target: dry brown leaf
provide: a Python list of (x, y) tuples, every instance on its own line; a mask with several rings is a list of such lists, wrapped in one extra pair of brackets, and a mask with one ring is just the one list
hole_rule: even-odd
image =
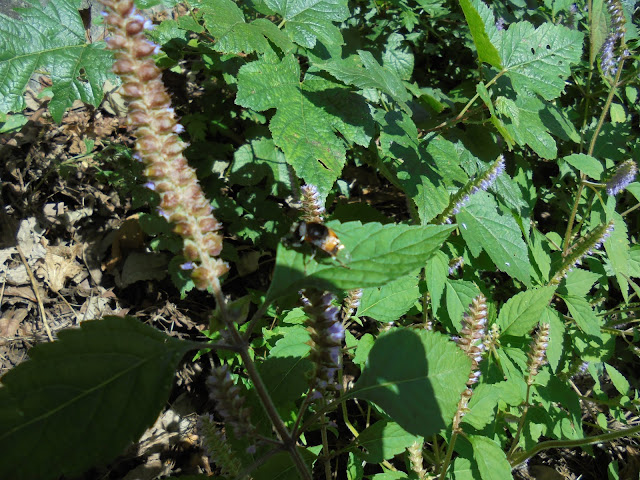
[(17, 240), (28, 262), (30, 267), (34, 268), (36, 261), (45, 257), (46, 253), (46, 250), (41, 241), (44, 235), (44, 230), (37, 222), (35, 216), (21, 221), (17, 235)]
[(17, 259), (18, 257), (17, 249), (13, 247), (12, 248), (0, 249), (0, 281), (5, 282), (10, 285), (23, 285), (28, 283), (29, 279), (26, 268), (22, 262), (18, 263), (13, 260), (12, 256), (15, 255)]
[(26, 318), (29, 312), (27, 308), (20, 308), (7, 311), (0, 319), (0, 337), (7, 339), (13, 338), (16, 334), (22, 321)]
[(17, 287), (8, 285), (5, 289), (3, 302), (12, 303), (16, 304), (16, 299), (28, 300), (32, 302), (36, 302), (36, 298), (31, 286), (23, 286)]
[(38, 275), (43, 277), (45, 281), (53, 292), (57, 293), (63, 288), (67, 280), (74, 277), (83, 271), (83, 267), (78, 262), (76, 258), (78, 250), (77, 247), (58, 246), (48, 248), (43, 264), (38, 271)]

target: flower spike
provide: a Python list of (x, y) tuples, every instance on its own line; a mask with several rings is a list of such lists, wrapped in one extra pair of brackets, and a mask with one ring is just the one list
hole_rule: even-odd
[(451, 217), (459, 212), (469, 200), (471, 196), (481, 190), (486, 191), (505, 170), (505, 163), (504, 158), (501, 154), (483, 173), (470, 181), (451, 197), (449, 204), (443, 212), (436, 218), (435, 223), (439, 224), (446, 223), (451, 223)]
[(301, 197), (302, 205), (302, 220), (306, 222), (324, 223), (323, 217), (325, 213), (325, 209), (319, 192), (316, 186), (311, 184), (306, 184), (301, 187), (302, 199)]
[(614, 222), (610, 221), (609, 223), (601, 225), (580, 239), (569, 249), (561, 266), (549, 283), (555, 285), (559, 284), (562, 280), (575, 266), (580, 264), (585, 256), (600, 248), (605, 240), (610, 236), (614, 229)]
[(159, 214), (174, 224), (174, 231), (182, 236), (184, 243), (183, 252), (188, 262), (193, 263), (192, 278), (198, 289), (205, 290), (219, 277), (228, 271), (228, 265), (218, 258), (222, 248), (222, 237), (218, 232), (222, 227), (213, 215), (213, 210), (198, 183), (195, 170), (189, 166), (183, 152), (187, 145), (177, 135), (184, 130), (178, 122), (162, 80), (161, 72), (151, 56), (159, 52), (159, 47), (145, 38), (144, 32), (151, 27), (151, 22), (135, 11), (133, 0), (103, 0), (106, 11), (105, 20), (111, 35), (106, 41), (109, 48), (114, 51), (116, 60), (112, 70), (122, 78), (122, 93), (128, 102), (128, 122), (133, 128), (137, 138), (134, 158), (144, 163), (146, 176), (150, 181), (145, 185), (159, 194), (160, 198)]
[(543, 364), (546, 363), (546, 352), (548, 345), (549, 339), (550, 325), (546, 323), (542, 323), (532, 342), (528, 363), (528, 374), (527, 381), (528, 385), (532, 385), (535, 377)]
[(337, 390), (341, 387), (335, 383), (337, 371), (340, 366), (341, 348), (345, 335), (345, 331), (339, 319), (339, 309), (331, 304), (335, 297), (329, 293), (320, 294), (312, 291), (301, 293), (304, 310), (310, 318), (307, 323), (311, 339), (311, 351), (309, 357), (315, 365), (315, 371), (311, 386), (316, 389), (315, 396), (321, 398), (327, 390)]
[(614, 196), (626, 189), (628, 185), (634, 181), (638, 170), (635, 162), (630, 159), (618, 165), (614, 174), (610, 177), (606, 183), (606, 190), (609, 195)]

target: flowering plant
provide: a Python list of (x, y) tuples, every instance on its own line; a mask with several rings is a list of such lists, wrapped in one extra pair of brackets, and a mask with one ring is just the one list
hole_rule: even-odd
[[(632, 381), (620, 373), (623, 354), (635, 353), (636, 328), (633, 319), (640, 275), (635, 212), (640, 198), (634, 158), (639, 146), (629, 121), (637, 116), (637, 33), (626, 5), (617, 0), (588, 1), (589, 9), (552, 1), (532, 12), (519, 2), (445, 1), (387, 2), (337, 0), (317, 2), (199, 0), (187, 6), (187, 14), (154, 26), (129, 0), (103, 0), (108, 46), (128, 109), (127, 120), (136, 138), (133, 158), (144, 165), (145, 185), (159, 196), (157, 212), (181, 239), (180, 268), (189, 275), (189, 286), (211, 294), (216, 303), (206, 341), (177, 340), (131, 318), (105, 318), (59, 334), (58, 341), (33, 348), (30, 360), (3, 376), (0, 391), (0, 447), (10, 462), (0, 462), (0, 477), (47, 479), (78, 474), (95, 464), (110, 461), (153, 422), (166, 401), (177, 364), (188, 351), (199, 350), (213, 363), (207, 382), (211, 408), (201, 413), (196, 431), (217, 475), (226, 478), (457, 478), (510, 479), (543, 449), (584, 447), (637, 434), (636, 424), (609, 431), (607, 417), (619, 419), (636, 410), (638, 399)], [(228, 287), (240, 264), (239, 248), (276, 251), (273, 275), (267, 285), (238, 292)], [(203, 86), (178, 119), (158, 65), (180, 70), (184, 64)], [(47, 6), (20, 20), (7, 21), (15, 27), (46, 22)], [(616, 479), (621, 459), (612, 455), (606, 469)], [(6, 111), (19, 111), (21, 103), (4, 101)], [(10, 60), (30, 74), (17, 53)], [(53, 6), (72, 5), (71, 0), (52, 0)], [(51, 67), (54, 86), (62, 79)], [(69, 105), (57, 99), (57, 113)], [(592, 404), (608, 408), (595, 413)]]

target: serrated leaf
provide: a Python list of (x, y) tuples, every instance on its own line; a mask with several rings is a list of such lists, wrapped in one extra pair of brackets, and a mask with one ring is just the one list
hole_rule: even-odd
[(330, 222), (327, 225), (334, 229), (345, 248), (343, 256), (347, 263), (342, 265), (322, 252), (318, 252), (313, 259), (310, 255), (312, 251), (297, 251), (281, 245), (278, 247), (274, 277), (267, 295), (267, 299), (273, 299), (304, 287), (316, 287), (322, 289), (336, 291), (380, 286), (422, 267), (428, 259), (444, 242), (454, 227), (448, 226), (415, 226), (372, 223), (349, 222), (342, 224)]
[(443, 252), (439, 251), (427, 262), (425, 269), (425, 278), (432, 305), (432, 311), (437, 312), (442, 295), (445, 289), (446, 280), (449, 273), (449, 266), (447, 257)]
[(498, 69), (502, 68), (501, 60), (498, 52), (490, 40), (485, 28), (485, 20), (489, 18), (493, 21), (493, 14), (489, 8), (481, 2), (472, 2), (469, 0), (460, 0), (460, 4), (470, 29), (471, 34), (478, 53), (478, 58), (480, 62), (485, 62)]
[[(445, 209), (449, 201), (449, 194), (444, 180), (449, 180), (445, 172), (441, 172), (437, 161), (443, 157), (437, 154), (433, 155), (424, 148), (420, 148), (417, 128), (411, 117), (404, 112), (396, 111), (387, 112), (377, 111), (376, 118), (381, 128), (380, 139), (380, 144), (383, 154), (393, 159), (397, 158), (398, 162), (387, 161), (384, 165), (391, 169), (396, 176), (401, 187), (409, 197), (415, 202), (421, 222), (425, 224)], [(427, 148), (437, 151), (449, 147), (450, 143), (440, 137), (435, 137), (432, 142), (428, 143)], [(440, 149), (435, 148), (435, 143), (443, 144)], [(464, 172), (460, 170), (465, 182), (467, 178)], [(445, 161), (450, 161), (451, 157), (446, 157)]]
[(605, 250), (615, 275), (625, 302), (629, 301), (628, 295), (629, 285), (627, 279), (631, 274), (630, 265), (629, 242), (626, 223), (621, 215), (614, 211), (609, 214), (614, 221), (614, 229), (604, 243)]
[(584, 173), (593, 179), (598, 180), (601, 178), (604, 168), (601, 162), (592, 156), (584, 154), (573, 154), (567, 156), (562, 159), (583, 173)]
[(559, 365), (563, 350), (565, 326), (559, 313), (554, 309), (548, 306), (543, 313), (541, 319), (541, 323), (546, 323), (550, 324), (549, 342), (546, 355), (552, 370), (555, 374)]
[(384, 69), (368, 51), (360, 50), (357, 55), (352, 55), (345, 59), (332, 59), (326, 62), (314, 64), (315, 66), (329, 73), (337, 79), (347, 84), (356, 86), (361, 89), (374, 89), (386, 94), (395, 100), (407, 111), (406, 103), (411, 99), (411, 95), (404, 86), (399, 78), (395, 73)]
[[(348, 140), (363, 144), (368, 143), (373, 126), (369, 111), (364, 98), (350, 91), (344, 86), (319, 77), (309, 76), (301, 83), (299, 63), (293, 55), (287, 55), (281, 60), (275, 55), (267, 53), (260, 60), (244, 65), (239, 71), (236, 104), (259, 111), (276, 108), (276, 113), (269, 123), (274, 142), (284, 152), (286, 160), (306, 182), (317, 186), (325, 196), (340, 174), (345, 161), (346, 150), (342, 140), (337, 136), (336, 131), (341, 132)], [(341, 107), (331, 103), (328, 98), (340, 96), (342, 101)]]
[(464, 158), (471, 155), (461, 143), (455, 144), (439, 136), (432, 136), (420, 142), (418, 138), (417, 127), (409, 115), (399, 111), (379, 112), (375, 116), (381, 127), (380, 144), (383, 153), (396, 161), (385, 160), (385, 166), (391, 169), (396, 176), (401, 187), (415, 203), (422, 224), (426, 224), (445, 209), (449, 202), (449, 188), (456, 189), (469, 180), (468, 176), (460, 166)]
[(409, 81), (413, 72), (414, 64), (414, 56), (409, 46), (403, 43), (405, 40), (404, 36), (398, 33), (391, 33), (387, 39), (385, 50), (382, 55), (383, 67), (393, 70), (400, 79)]
[(396, 423), (383, 420), (375, 423), (361, 432), (357, 439), (357, 447), (363, 447), (365, 452), (355, 449), (357, 455), (369, 463), (380, 463), (385, 460), (389, 459), (403, 452), (417, 440), (416, 436), (409, 433)]
[(471, 435), (467, 437), (473, 446), (474, 458), (477, 464), (482, 480), (512, 480), (511, 467), (501, 446), (489, 438), (482, 436)]
[(510, 25), (507, 31), (500, 32), (498, 48), (506, 74), (512, 80), (514, 91), (520, 91), (525, 89), (538, 94), (546, 100), (552, 100), (558, 97), (564, 90), (565, 80), (570, 74), (570, 65), (579, 63), (582, 53), (582, 45), (584, 33), (551, 23), (544, 23), (536, 28), (525, 20)]
[(346, 0), (263, 0), (266, 6), (281, 16), (285, 20), (284, 28), (286, 32), (294, 42), (310, 49), (314, 48), (317, 39), (328, 45), (336, 44), (341, 45), (343, 41), (340, 31), (332, 22), (341, 22), (349, 17), (349, 11)]
[(592, 307), (584, 297), (578, 297), (571, 295), (562, 295), (561, 298), (563, 298), (572, 317), (580, 329), (587, 334), (600, 338), (600, 322), (593, 311)]
[(242, 10), (232, 0), (204, 0), (197, 5), (202, 11), (206, 29), (212, 34), (216, 41), (213, 47), (215, 51), (226, 53), (238, 54), (243, 53), (248, 54), (256, 51), (262, 53), (271, 49), (265, 34), (275, 38), (279, 40), (279, 45), (285, 53), (293, 49), (293, 44), (278, 30), (277, 26), (265, 19), (251, 23), (246, 23)]
[(618, 392), (622, 395), (628, 395), (629, 393), (630, 385), (628, 381), (619, 371), (609, 364), (605, 363), (606, 369), (609, 376), (614, 386)]
[(462, 422), (470, 424), (477, 429), (481, 429), (493, 421), (495, 414), (494, 410), (502, 396), (506, 382), (501, 382), (497, 384), (482, 384), (474, 388), (472, 396), (468, 406), (469, 410), (463, 417)]
[(478, 192), (472, 196), (469, 204), (458, 213), (456, 218), (460, 226), (460, 230), (464, 239), (467, 244), (480, 246), (490, 257), (498, 269), (521, 281), (526, 285), (530, 285), (528, 250), (523, 238), (521, 230), (512, 216), (502, 215), (498, 212), (496, 203), (487, 192)]
[(420, 296), (420, 292), (418, 286), (418, 278), (416, 274), (410, 274), (379, 287), (375, 287), (364, 289), (359, 308), (358, 307), (357, 316), (367, 316), (382, 322), (389, 322), (396, 321), (412, 307)]
[(517, 110), (517, 115), (513, 116), (511, 112), (505, 112), (514, 123), (505, 123), (506, 129), (519, 145), (523, 146), (528, 145), (541, 157), (547, 159), (555, 159), (557, 155), (557, 149), (555, 141), (548, 132), (548, 128), (545, 124), (542, 118), (547, 106), (537, 97), (525, 95), (518, 95), (516, 101), (510, 105)]
[(30, 8), (16, 9), (22, 18), (18, 20), (0, 14), (0, 41), (2, 48), (0, 55), (0, 112), (4, 113), (21, 111), (26, 107), (23, 94), (32, 75), (37, 72), (45, 72), (50, 76), (54, 96), (49, 103), (49, 108), (54, 120), (60, 122), (65, 111), (77, 99), (97, 107), (103, 99), (103, 85), (109, 79), (115, 81), (115, 76), (111, 72), (113, 57), (102, 42), (87, 44), (84, 25), (78, 11), (80, 7), (80, 0), (51, 0), (42, 6), (35, 2)]
[(466, 312), (471, 304), (473, 299), (481, 293), (477, 286), (472, 282), (461, 280), (446, 280), (446, 303), (448, 315), (457, 333), (461, 328), (461, 321), (465, 312)]
[(565, 278), (564, 284), (564, 288), (568, 294), (577, 297), (586, 297), (588, 293), (592, 288), (596, 281), (600, 278), (599, 274), (578, 268), (575, 268), (569, 272)]
[(275, 357), (303, 357), (307, 355), (311, 347), (309, 346), (310, 336), (305, 326), (299, 325), (295, 325), (291, 327), (281, 327), (279, 332), (282, 332), (283, 337), (278, 340), (270, 351), (270, 356)]
[(57, 478), (61, 475), (76, 475), (93, 466), (113, 459), (152, 425), (168, 398), (178, 362), (193, 345), (165, 335), (131, 317), (108, 317), (100, 321), (86, 321), (79, 328), (59, 332), (59, 341), (39, 345), (29, 350), (30, 360), (16, 367), (3, 376), (0, 391), (0, 445), (4, 460), (0, 465), (0, 477), (43, 480)]
[[(374, 402), (380, 407), (396, 422), (409, 433), (427, 437), (438, 432), (450, 424), (456, 409), (460, 394), (464, 390), (470, 368), (470, 361), (459, 348), (444, 335), (431, 331), (415, 331), (403, 329), (397, 329), (379, 336), (370, 352), (368, 361), (353, 390), (347, 393), (345, 397), (358, 398)], [(402, 352), (402, 361), (399, 361), (399, 352)]]
[(373, 346), (375, 339), (370, 333), (366, 333), (360, 340), (356, 349), (356, 352), (352, 362), (363, 367), (367, 360), (370, 351)]
[(556, 290), (556, 286), (547, 286), (545, 287), (531, 289), (517, 294), (508, 300), (501, 308), (498, 318), (498, 324), (501, 328), (502, 334), (507, 335), (518, 336), (527, 335), (538, 323), (545, 309), (548, 305)]

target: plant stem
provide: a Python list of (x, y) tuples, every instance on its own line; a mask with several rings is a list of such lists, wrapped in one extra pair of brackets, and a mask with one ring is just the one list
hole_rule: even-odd
[[(622, 58), (618, 67), (617, 73), (601, 114), (597, 125), (591, 139), (587, 153), (589, 156), (593, 155), (597, 138), (601, 130), (611, 105), (617, 89), (624, 62)], [(585, 174), (581, 172), (580, 182), (565, 234), (563, 245), (563, 254), (567, 252), (572, 234), (573, 225), (584, 186), (584, 182), (586, 178)]]
[(529, 403), (530, 389), (531, 385), (527, 382), (527, 387), (523, 412), (519, 420), (517, 430), (513, 440), (512, 445), (507, 454), (507, 458), (511, 457), (517, 447), (521, 433), (523, 429), (526, 416), (528, 412)]
[(640, 433), (640, 425), (634, 427), (614, 432), (585, 438), (576, 440), (556, 440), (543, 442), (538, 444), (530, 450), (523, 453), (510, 461), (512, 469), (544, 450), (552, 448), (566, 448), (579, 447), (592, 444), (608, 442), (620, 438), (629, 436)]
[(458, 433), (454, 431), (448, 446), (446, 454), (444, 461), (441, 466), (441, 471), (440, 475), (439, 480), (445, 480), (446, 476), (446, 473), (452, 457), (453, 451), (454, 446), (457, 439)]
[(240, 334), (235, 324), (229, 316), (224, 296), (217, 276), (211, 283), (211, 288), (215, 297), (223, 320), (235, 344), (240, 347), (239, 353), (247, 373), (253, 384), (261, 403), (273, 425), (284, 446), (288, 451), (292, 458), (301, 476), (305, 480), (312, 480), (311, 474), (296, 447), (296, 441), (292, 438), (282, 420), (261, 378), (249, 353), (248, 347), (247, 343)]
[(325, 480), (331, 480), (331, 466), (329, 458), (329, 448), (327, 435), (326, 420), (326, 415), (322, 414), (322, 420), (321, 433), (323, 449), (323, 460), (325, 476)]
[[(446, 120), (440, 124), (435, 127), (428, 129), (427, 132), (430, 132), (442, 129), (449, 125), (452, 125), (460, 121), (468, 110), (479, 97), (479, 93), (476, 93), (468, 102), (463, 108), (454, 118)], [(485, 86), (487, 89), (493, 85), (501, 76), (507, 72), (507, 70), (502, 70), (491, 79)]]

